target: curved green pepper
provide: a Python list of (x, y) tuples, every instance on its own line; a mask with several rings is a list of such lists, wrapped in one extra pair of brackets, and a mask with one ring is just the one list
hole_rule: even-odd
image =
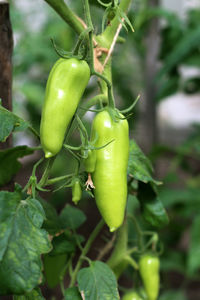
[(149, 300), (156, 300), (158, 296), (159, 290), (159, 285), (160, 281), (159, 272), (160, 262), (158, 257), (153, 254), (149, 253), (146, 253), (140, 257), (139, 264), (139, 269), (141, 277), (143, 281), (144, 287), (147, 294)]
[(61, 58), (56, 62), (51, 71), (48, 79), (46, 89), (44, 106), (43, 106), (40, 129), (41, 142), (46, 158), (54, 156), (61, 150), (67, 128), (70, 123), (89, 80), (90, 76), (90, 70), (88, 65), (85, 61), (81, 61), (74, 58), (66, 59)]
[(95, 147), (101, 147), (110, 142), (108, 145), (96, 151), (96, 163), (94, 172), (92, 173), (92, 177), (95, 187), (94, 192), (97, 206), (104, 220), (109, 227), (111, 232), (120, 227), (123, 222), (126, 204), (127, 192), (127, 170), (129, 151), (129, 129), (127, 119), (119, 119), (113, 120), (113, 119), (107, 110), (103, 110), (95, 116), (92, 126), (91, 137), (94, 140), (97, 136), (98, 138), (95, 143)]

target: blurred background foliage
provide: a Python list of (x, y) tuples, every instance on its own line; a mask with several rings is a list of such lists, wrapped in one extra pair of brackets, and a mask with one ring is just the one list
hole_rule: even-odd
[[(163, 181), (163, 185), (159, 187), (159, 196), (167, 210), (170, 218), (170, 224), (159, 232), (164, 248), (161, 258), (161, 293), (160, 300), (187, 300), (200, 299), (200, 236), (199, 232), (200, 224), (200, 125), (198, 123), (189, 127), (186, 135), (184, 129), (178, 131), (178, 135), (183, 135), (182, 143), (168, 143), (168, 138), (178, 139), (176, 129), (173, 125), (165, 138), (166, 143), (160, 143), (158, 134), (157, 143), (153, 144), (148, 154), (154, 165), (157, 178)], [(135, 29), (135, 34), (122, 30), (121, 36), (126, 39), (125, 43), (117, 45), (113, 57), (113, 78), (116, 101), (119, 108), (126, 108), (139, 93), (143, 94), (146, 88), (145, 73), (146, 58), (149, 50), (145, 41), (147, 35), (150, 22), (156, 18), (159, 22), (159, 49), (157, 59), (157, 73), (154, 79), (157, 88), (153, 102), (156, 109), (161, 101), (167, 101), (167, 97), (180, 92), (188, 95), (188, 104), (192, 94), (199, 95), (200, 89), (200, 72), (185, 78), (180, 71), (183, 66), (192, 67), (200, 71), (200, 8), (189, 9), (183, 18), (171, 11), (166, 10), (162, 6), (150, 7), (147, 0), (133, 1), (129, 14), (130, 19)], [(49, 38), (54, 38), (57, 45), (69, 51), (74, 45), (77, 38), (68, 25), (63, 22), (49, 6), (41, 1), (28, 2), (20, 0), (11, 2), (11, 15), (15, 42), (13, 58), (13, 108), (15, 113), (31, 122), (34, 127), (39, 131), (40, 118), (47, 77), (52, 66), (58, 57), (53, 48)], [(53, 176), (65, 175), (64, 164), (69, 172), (73, 169), (74, 163), (73, 159), (65, 153), (58, 157), (52, 171)], [(49, 194), (47, 199), (59, 210), (66, 201), (71, 201), (71, 190), (61, 190), (56, 193)], [(137, 124), (152, 115), (142, 115), (138, 104), (133, 116), (130, 120), (131, 136), (137, 140), (140, 134)], [(97, 211), (94, 202), (85, 194), (80, 206), (86, 213), (92, 225), (96, 221), (93, 211)], [(91, 0), (91, 8), (96, 33), (100, 32), (103, 10), (95, 0)], [(89, 87), (84, 96), (85, 101), (97, 93), (95, 80), (91, 80)], [(36, 141), (18, 134), (15, 139), (16, 144), (27, 144), (34, 145)], [(81, 1), (68, 1), (70, 5), (80, 17), (82, 14), (82, 8)], [(133, 280), (129, 268), (120, 281), (130, 287)], [(129, 196), (129, 211), (138, 211), (137, 201)], [(89, 112), (84, 119), (88, 129), (93, 114)], [(130, 230), (130, 244), (134, 243), (135, 237), (134, 230)], [(74, 133), (72, 144), (79, 144), (79, 137)], [(162, 120), (157, 123), (157, 131), (161, 130)], [(24, 174), (20, 176), (22, 183), (25, 177)], [(151, 135), (146, 131), (146, 139)], [(140, 145), (143, 149), (143, 143), (140, 138)], [(174, 109), (175, 115), (180, 113)], [(170, 120), (166, 110), (166, 117)], [(141, 219), (142, 226), (146, 226)], [(30, 160), (24, 163), (29, 164)]]

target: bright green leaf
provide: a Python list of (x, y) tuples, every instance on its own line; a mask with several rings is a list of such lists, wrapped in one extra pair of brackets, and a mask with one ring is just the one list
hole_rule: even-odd
[(117, 288), (117, 282), (114, 274), (110, 268), (104, 263), (99, 261), (96, 261), (91, 263), (90, 267), (81, 269), (78, 274), (78, 278), (77, 276), (79, 290), (84, 297), (85, 300), (92, 300), (96, 299), (107, 300), (119, 300), (119, 294)]
[(30, 291), (41, 282), (42, 276), (41, 270), (42, 266), (40, 256), (42, 253), (46, 253), (50, 251), (51, 247), (47, 232), (41, 228), (45, 215), (41, 204), (35, 199), (21, 200), (20, 194), (16, 192), (12, 193), (10, 192), (2, 191), (0, 194), (0, 251), (0, 295), (13, 294), (23, 294), (26, 292)]

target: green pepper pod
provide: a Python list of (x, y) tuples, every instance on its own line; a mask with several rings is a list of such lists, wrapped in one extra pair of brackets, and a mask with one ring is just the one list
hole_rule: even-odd
[(140, 257), (139, 264), (139, 269), (141, 277), (143, 281), (144, 287), (147, 294), (149, 300), (155, 300), (158, 298), (160, 281), (159, 272), (160, 262), (158, 257), (153, 254), (149, 253), (146, 253)]
[(90, 149), (88, 150), (87, 151), (87, 157), (83, 160), (84, 168), (85, 166), (85, 171), (88, 173), (93, 173), (95, 169), (96, 161), (96, 150), (92, 150)]
[(90, 76), (90, 70), (88, 64), (84, 61), (78, 60), (74, 58), (66, 59), (61, 58), (56, 62), (51, 71), (47, 82), (44, 105), (43, 107), (41, 120), (40, 131), (41, 142), (46, 158), (54, 156), (61, 150), (67, 128), (70, 123), (89, 80)]
[(76, 204), (81, 200), (82, 192), (81, 183), (80, 185), (80, 181), (77, 177), (77, 180), (76, 178), (72, 186), (72, 201)]
[(91, 175), (95, 186), (94, 192), (97, 206), (104, 220), (112, 232), (122, 225), (124, 217), (127, 195), (127, 170), (129, 151), (129, 129), (127, 119), (118, 119), (114, 120), (106, 109), (96, 115), (93, 122), (91, 134), (93, 141), (97, 135), (98, 139), (96, 140), (95, 147), (101, 147), (110, 142), (108, 145), (96, 151), (96, 163), (94, 173)]
[(135, 291), (131, 291), (127, 292), (123, 297), (122, 300), (143, 300), (139, 294)]

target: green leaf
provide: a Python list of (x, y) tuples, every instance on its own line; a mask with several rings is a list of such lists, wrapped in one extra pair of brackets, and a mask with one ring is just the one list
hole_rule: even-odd
[(200, 203), (200, 197), (199, 190), (198, 188), (184, 189), (172, 189), (164, 188), (159, 192), (159, 196), (166, 208), (167, 207), (171, 207), (178, 204), (184, 204), (186, 207), (189, 204), (191, 210), (193, 210), (193, 212), (196, 212), (197, 205), (199, 205)]
[(69, 288), (65, 290), (65, 294), (64, 297), (65, 295), (65, 300), (82, 300), (82, 298), (77, 287), (71, 287), (73, 288)]
[(155, 227), (161, 228), (169, 223), (169, 219), (165, 209), (156, 192), (155, 189), (150, 183), (146, 184), (139, 182), (138, 198), (141, 206), (143, 218), (150, 224)]
[(24, 156), (32, 154), (34, 151), (33, 149), (26, 146), (18, 146), (13, 148), (5, 150), (0, 150), (0, 167), (1, 165), (0, 172), (0, 186), (2, 186), (9, 182), (12, 178), (18, 171), (20, 169), (21, 165), (18, 161), (18, 158), (20, 158)]
[(91, 263), (90, 267), (81, 269), (78, 274), (77, 278), (79, 290), (84, 297), (85, 300), (92, 300), (96, 299), (107, 300), (116, 300), (120, 299), (119, 294), (117, 288), (117, 282), (114, 274), (110, 268), (104, 263), (99, 261), (96, 261)]
[(13, 296), (13, 300), (45, 300), (45, 299), (42, 295), (42, 294), (39, 288), (37, 288), (33, 290), (29, 293), (24, 294), (26, 295), (16, 296), (18, 295)]
[(70, 253), (75, 251), (76, 247), (76, 245), (73, 239), (72, 239), (64, 233), (60, 235), (55, 237), (54, 238), (52, 242), (53, 249), (52, 250), (49, 254), (49, 255), (53, 256), (61, 254)]
[(0, 194), (0, 250), (0, 295), (13, 294), (22, 294), (31, 290), (41, 282), (42, 275), (41, 271), (42, 267), (40, 256), (42, 253), (46, 253), (50, 251), (51, 247), (47, 232), (41, 228), (45, 215), (41, 204), (35, 199), (21, 200), (20, 194), (17, 192), (12, 193), (10, 192), (2, 191)]
[(199, 269), (200, 265), (200, 236), (199, 232), (200, 224), (200, 216), (197, 216), (193, 221), (191, 228), (190, 242), (189, 246), (188, 261), (188, 271), (191, 276), (193, 274)]
[(71, 233), (70, 231), (65, 231), (64, 233), (59, 235), (59, 236), (54, 237), (53, 241), (52, 242), (53, 250), (48, 254), (52, 256), (63, 254), (75, 252), (77, 244), (77, 243), (81, 243), (84, 241), (84, 237), (75, 233)]
[(164, 78), (166, 79), (162, 82), (163, 81), (159, 80), (159, 86), (158, 91), (156, 97), (156, 101), (159, 101), (171, 95), (176, 93), (179, 87), (179, 77), (177, 76), (169, 76), (168, 78)]
[(161, 263), (161, 271), (165, 273), (172, 271), (172, 272), (175, 271), (180, 273), (185, 274), (186, 269), (185, 262), (185, 255), (183, 252), (175, 250), (166, 249), (165, 252), (166, 253), (162, 256)]
[(86, 218), (85, 214), (79, 209), (68, 204), (67, 204), (63, 210), (62, 211), (60, 217), (61, 225), (63, 229), (69, 228), (73, 229), (77, 229), (78, 228), (85, 222)]
[(43, 226), (43, 228), (47, 230), (49, 234), (54, 235), (62, 230), (61, 229), (60, 221), (55, 208), (49, 203), (43, 199), (41, 198), (37, 199), (39, 200), (45, 212), (46, 218), (44, 221)]
[(51, 256), (48, 254), (44, 256), (44, 268), (45, 276), (47, 283), (50, 288), (53, 288), (58, 285), (61, 280), (61, 276), (63, 276), (65, 272), (65, 266), (67, 262), (68, 258), (68, 256), (67, 254), (63, 254), (55, 256)]
[(151, 174), (153, 170), (150, 160), (147, 158), (139, 147), (134, 140), (131, 140), (130, 143), (130, 150), (128, 166), (128, 174), (132, 175), (135, 179), (141, 181), (145, 183), (150, 182), (152, 182), (156, 184), (161, 184), (161, 182), (157, 181), (152, 178)]
[(160, 296), (162, 297), (159, 297), (159, 300), (173, 300), (171, 299), (180, 300), (187, 300), (186, 296), (184, 292), (185, 291), (180, 290), (182, 291), (172, 290), (168, 290), (170, 291), (163, 292), (165, 293)]
[(5, 142), (7, 138), (11, 133), (13, 131), (24, 131), (29, 126), (28, 122), (25, 121), (11, 112), (0, 105), (0, 125), (1, 123), (0, 130), (0, 142)]
[(158, 73), (157, 77), (159, 78), (165, 74), (166, 73), (170, 72), (174, 67), (185, 59), (189, 53), (199, 46), (200, 40), (200, 25), (192, 30), (188, 31), (183, 37), (176, 45), (174, 48), (174, 50), (170, 52), (168, 56), (166, 58), (163, 66), (159, 72)]

